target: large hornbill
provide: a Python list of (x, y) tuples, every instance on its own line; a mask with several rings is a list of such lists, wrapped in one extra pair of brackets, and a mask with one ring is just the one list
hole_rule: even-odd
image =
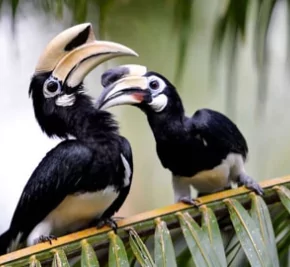
[(95, 109), (93, 100), (85, 93), (83, 86), (83, 80), (90, 71), (102, 62), (115, 57), (127, 55), (138, 56), (135, 52), (127, 47), (116, 43), (96, 40), (90, 23), (85, 23), (70, 28), (62, 32), (50, 41), (40, 57), (30, 84), (29, 93), (32, 98), (35, 116), (42, 130), (50, 137), (57, 137), (66, 139), (47, 153), (32, 174), (24, 188), (14, 214), (9, 228), (0, 238), (0, 254), (10, 252), (22, 246), (29, 246), (39, 242), (50, 241), (54, 238), (95, 224), (100, 227), (107, 224), (116, 229), (116, 224), (111, 218), (124, 202), (130, 190), (133, 169), (132, 154), (129, 142), (118, 133), (118, 126), (110, 113)]
[(196, 204), (190, 193), (190, 185), (198, 191), (199, 196), (229, 188), (233, 182), (243, 185), (259, 194), (263, 194), (263, 190), (246, 172), (244, 166), (248, 153), (247, 142), (235, 124), (227, 117), (219, 112), (209, 109), (198, 109), (191, 118), (186, 116), (182, 102), (175, 87), (163, 76), (155, 72), (147, 72), (146, 66), (136, 65), (124, 65), (106, 71), (101, 78), (104, 89), (98, 100), (97, 105), (98, 109), (105, 109), (114, 106), (127, 104), (139, 107), (147, 116), (148, 121), (155, 137), (157, 153), (163, 166), (171, 171), (175, 202), (182, 202), (190, 204)]

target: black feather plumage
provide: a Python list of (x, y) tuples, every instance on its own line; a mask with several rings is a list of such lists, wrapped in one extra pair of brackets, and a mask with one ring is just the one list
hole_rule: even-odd
[[(129, 104), (139, 107), (146, 115), (155, 139), (157, 154), (163, 166), (172, 172), (172, 179), (175, 196), (175, 200), (193, 204), (190, 194), (190, 186), (195, 187), (199, 193), (205, 194), (219, 191), (229, 187), (232, 181), (246, 186), (259, 194), (263, 192), (261, 188), (245, 171), (244, 164), (248, 155), (248, 146), (246, 140), (236, 125), (226, 116), (219, 112), (206, 108), (197, 110), (192, 117), (186, 116), (181, 99), (175, 87), (161, 74), (151, 71), (143, 74), (144, 68), (138, 68), (127, 66), (119, 66), (104, 73), (102, 84), (107, 86), (97, 102), (100, 107), (108, 107), (123, 104)], [(130, 77), (131, 73), (133, 77), (141, 75), (137, 78)]]
[[(169, 99), (167, 105), (163, 111), (159, 113), (151, 109), (151, 107), (144, 103), (140, 105), (141, 109), (145, 112), (154, 135), (156, 142), (157, 153), (164, 167), (170, 169), (175, 175), (190, 177), (201, 171), (209, 170), (220, 164), (223, 159), (231, 152), (241, 154), (245, 161), (248, 154), (248, 148), (246, 140), (235, 124), (227, 117), (221, 113), (210, 109), (200, 109), (195, 112), (192, 117), (187, 117), (181, 100), (174, 86), (163, 76), (155, 72), (148, 72), (146, 76), (156, 76), (160, 78), (165, 82), (167, 86), (163, 92)], [(204, 145), (202, 138), (206, 140), (207, 146)]]
[[(112, 186), (118, 195), (115, 201), (94, 218), (90, 218), (87, 224), (80, 225), (80, 229), (89, 226), (92, 221), (110, 218), (114, 213), (118, 211), (124, 202), (130, 190), (133, 168), (132, 152), (129, 142), (123, 137), (119, 135), (117, 123), (109, 112), (96, 110), (89, 96), (83, 93), (82, 85), (72, 89), (76, 101), (70, 106), (59, 106), (55, 105), (56, 97), (45, 99), (42, 88), (44, 81), (49, 77), (50, 73), (33, 76), (28, 94), (32, 97), (36, 118), (42, 130), (50, 137), (56, 136), (65, 140), (47, 153), (32, 174), (24, 188), (15, 211), (9, 228), (0, 238), (0, 255), (5, 253), (13, 240), (21, 233), (20, 243), (24, 244), (33, 229), (41, 222), (69, 196), (75, 196), (82, 193), (101, 192)], [(129, 164), (131, 172), (129, 179), (129, 184), (124, 184), (125, 169), (121, 156), (122, 154)], [(68, 233), (69, 229), (52, 229), (52, 233), (56, 232), (61, 235)], [(68, 136), (73, 136), (76, 140), (67, 140)], [(79, 230), (75, 226), (73, 230)]]

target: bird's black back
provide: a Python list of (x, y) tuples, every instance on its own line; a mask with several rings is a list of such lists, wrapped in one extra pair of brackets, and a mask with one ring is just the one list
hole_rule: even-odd
[(190, 120), (193, 130), (199, 132), (204, 136), (209, 144), (215, 149), (222, 150), (221, 153), (225, 155), (230, 152), (235, 153), (241, 154), (244, 160), (246, 160), (248, 152), (248, 148), (247, 143), (244, 137), (236, 125), (226, 116), (220, 112), (209, 109), (204, 108), (196, 111)]
[[(190, 118), (184, 116), (183, 119), (177, 119), (168, 115), (165, 124), (156, 122), (166, 117), (158, 115), (159, 119), (155, 118), (153, 124), (151, 120), (151, 126), (153, 130), (156, 141), (156, 147), (158, 155), (163, 167), (167, 168), (175, 175), (190, 177), (201, 171), (209, 170), (220, 164), (222, 160), (226, 158), (229, 153), (236, 153), (241, 154), (245, 161), (247, 156), (248, 150), (246, 141), (241, 133), (234, 123), (224, 115), (216, 111), (208, 109), (200, 109)], [(162, 130), (156, 129), (162, 126)]]

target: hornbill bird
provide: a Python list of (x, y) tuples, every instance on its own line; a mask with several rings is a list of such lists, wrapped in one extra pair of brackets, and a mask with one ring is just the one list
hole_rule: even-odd
[(138, 56), (134, 51), (125, 46), (113, 42), (101, 41), (96, 40), (90, 22), (74, 26), (63, 31), (50, 41), (41, 55), (30, 83), (29, 94), (32, 98), (35, 116), (38, 123), (45, 134), (50, 137), (58, 137), (64, 140), (46, 154), (32, 174), (24, 188), (15, 211), (9, 229), (0, 236), (0, 254), (5, 254), (21, 247), (51, 240), (62, 235), (94, 225), (100, 227), (106, 224), (116, 229), (117, 225), (111, 218), (115, 212), (119, 210), (128, 195), (131, 185), (133, 169), (132, 155), (130, 143), (118, 133), (118, 126), (110, 113), (96, 109), (94, 101), (84, 92), (83, 81), (85, 76), (95, 67), (101, 63), (112, 58), (125, 55)]
[(191, 197), (190, 190), (192, 185), (198, 192), (198, 196), (224, 190), (231, 187), (231, 181), (240, 185), (244, 185), (258, 194), (263, 194), (263, 190), (246, 172), (244, 166), (248, 153), (247, 142), (235, 124), (226, 116), (216, 111), (206, 108), (197, 110), (192, 117), (186, 116), (180, 96), (172, 83), (159, 73), (148, 71), (145, 66), (137, 65), (123, 65), (108, 70), (102, 74), (102, 83), (104, 89), (97, 102), (97, 108), (104, 110), (115, 105), (134, 105), (141, 109), (146, 115), (155, 139), (158, 156), (163, 166), (171, 171), (175, 202), (183, 202), (189, 204), (197, 204)]

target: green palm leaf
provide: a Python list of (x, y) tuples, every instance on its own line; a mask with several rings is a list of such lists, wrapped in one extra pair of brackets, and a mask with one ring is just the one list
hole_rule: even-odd
[(123, 243), (119, 236), (116, 235), (112, 232), (110, 232), (109, 235), (110, 240), (109, 257), (109, 267), (129, 267), (129, 264), (127, 254)]
[[(72, 260), (79, 256), (80, 260), (77, 266), (112, 266), (116, 267), (143, 266), (230, 266), (234, 267), (245, 266), (289, 266), (290, 223), (289, 200), (290, 176), (262, 182), (261, 186), (265, 189), (265, 195), (261, 198), (243, 187), (198, 198), (199, 208), (191, 207), (181, 203), (155, 210), (120, 221), (117, 235), (106, 227), (99, 230), (93, 228), (59, 238), (51, 245), (47, 243), (24, 248), (0, 257), (0, 266), (66, 266), (70, 266)], [(97, 257), (104, 249), (108, 249), (108, 253)]]
[(67, 258), (63, 250), (62, 249), (58, 249), (54, 251), (54, 256), (53, 260), (52, 267), (68, 267), (70, 266), (68, 262)]
[(81, 266), (99, 267), (100, 266), (98, 260), (94, 251), (91, 245), (85, 240), (85, 239), (81, 241), (82, 248), (81, 257)]
[(251, 193), (252, 203), (251, 215), (254, 220), (256, 224), (260, 229), (260, 230), (262, 237), (264, 243), (270, 253), (271, 263), (272, 261), (272, 266), (279, 266), (279, 261), (276, 247), (275, 236), (273, 228), (272, 222), (269, 211), (264, 201), (261, 197), (256, 195), (253, 193)]
[(240, 203), (236, 200), (232, 199), (226, 199), (225, 202), (229, 210), (230, 214), (236, 233), (245, 252), (252, 266), (259, 266), (263, 267), (270, 266), (270, 260), (266, 252), (265, 244), (264, 243), (258, 227), (254, 220), (250, 216)]
[(213, 251), (217, 256), (219, 260), (221, 266), (226, 266), (226, 257), (225, 253), (221, 234), (218, 223), (216, 217), (214, 213), (211, 209), (206, 206), (202, 206), (200, 209), (202, 212), (202, 227), (204, 230), (208, 235)]
[(191, 217), (187, 212), (183, 213), (179, 212), (177, 214), (182, 230), (191, 253), (196, 266), (204, 266), (208, 267), (213, 266), (219, 266), (219, 264), (214, 258), (214, 253), (212, 249), (208, 238), (206, 234), (199, 226)]
[(132, 227), (129, 232), (129, 239), (132, 250), (141, 266), (146, 267), (155, 267), (155, 265), (151, 256), (148, 250), (145, 245), (141, 239), (136, 232)]
[(288, 211), (289, 213), (290, 211), (290, 190), (288, 189), (284, 186), (278, 186), (274, 188), (277, 190), (277, 191), (281, 200), (281, 201), (285, 207)]
[(32, 256), (29, 266), (30, 267), (41, 267), (41, 265), (39, 261), (33, 256)]
[(174, 248), (170, 234), (170, 233), (167, 227), (166, 223), (159, 218), (158, 217), (155, 221), (156, 225), (155, 234), (155, 262), (157, 267), (177, 267), (176, 262)]

